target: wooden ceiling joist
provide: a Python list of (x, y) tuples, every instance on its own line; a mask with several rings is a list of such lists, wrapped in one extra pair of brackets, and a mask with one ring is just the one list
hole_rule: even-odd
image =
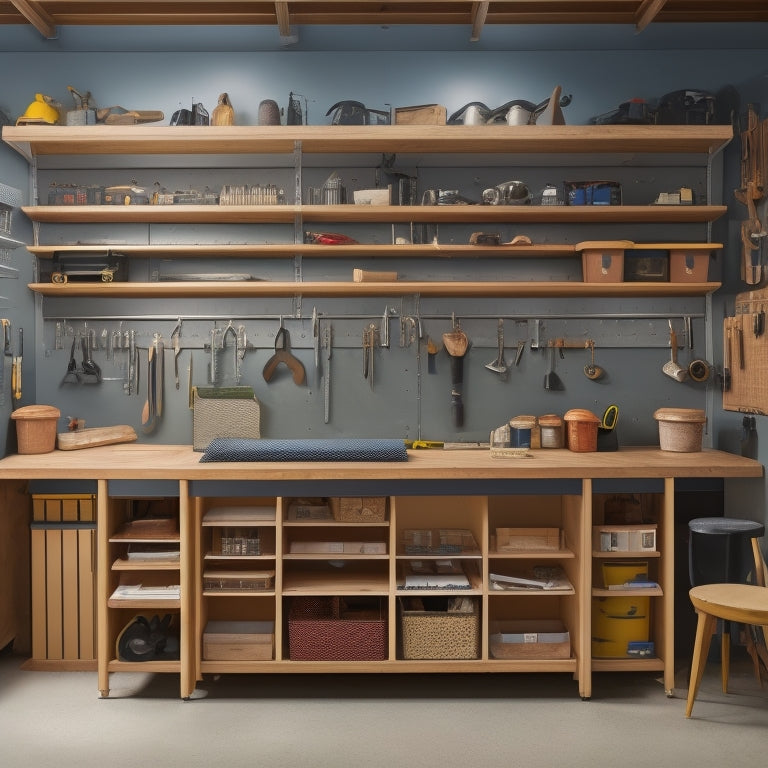
[(636, 14), (635, 26), (638, 32), (641, 32), (655, 19), (666, 3), (666, 0), (643, 0)]
[(57, 37), (56, 26), (54, 20), (40, 8), (39, 2), (29, 2), (26, 0), (11, 0), (11, 3), (17, 11), (23, 15), (25, 19), (37, 29), (44, 38), (49, 39)]

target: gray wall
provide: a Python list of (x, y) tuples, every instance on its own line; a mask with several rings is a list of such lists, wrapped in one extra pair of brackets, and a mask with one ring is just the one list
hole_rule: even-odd
[[(158, 329), (167, 340), (178, 316), (258, 317), (247, 322), (249, 338), (257, 348), (246, 356), (243, 381), (253, 385), (262, 404), (264, 436), (378, 435), (459, 440), (484, 440), (490, 428), (519, 413), (563, 412), (572, 407), (587, 407), (599, 413), (611, 402), (620, 405), (619, 437), (627, 445), (657, 442), (653, 411), (661, 405), (707, 407), (710, 414), (708, 443), (738, 452), (741, 416), (722, 412), (716, 386), (672, 383), (660, 370), (667, 357), (665, 315), (692, 314), (698, 355), (710, 354), (720, 364), (719, 322), (724, 304), (743, 288), (738, 279), (738, 224), (743, 213), (735, 202), (729, 219), (713, 227), (713, 239), (727, 243), (712, 269), (727, 285), (714, 299), (709, 330), (700, 317), (709, 310), (704, 300), (423, 301), (420, 306), (425, 332), (438, 338), (456, 313), (473, 342), (466, 363), (466, 426), (458, 432), (450, 424), (448, 358), (439, 355), (436, 375), (427, 374), (424, 344), (399, 345), (399, 316), (415, 310), (399, 302), (304, 300), (299, 318), (291, 301), (235, 302), (76, 302), (77, 306), (45, 302), (45, 316), (66, 319), (62, 327), (80, 330), (87, 316), (156, 317), (131, 323), (145, 341)], [(240, 124), (256, 124), (259, 101), (270, 97), (285, 105), (289, 90), (309, 96), (309, 122), (323, 125), (327, 108), (339, 99), (358, 99), (375, 108), (439, 102), (451, 112), (473, 99), (495, 106), (513, 98), (544, 99), (558, 82), (574, 99), (565, 112), (568, 123), (580, 124), (631, 97), (652, 99), (685, 86), (716, 92), (730, 84), (742, 92), (742, 103), (765, 96), (765, 37), (754, 24), (747, 33), (747, 49), (731, 47), (715, 33), (669, 37), (666, 29), (643, 36), (616, 30), (555, 39), (543, 31), (492, 30), (473, 48), (454, 30), (390, 30), (386, 33), (349, 29), (334, 37), (300, 29), (298, 45), (282, 48), (264, 32), (247, 41), (243, 30), (213, 30), (196, 40), (189, 30), (172, 30), (171, 44), (159, 40), (155, 32), (63, 30), (57, 41), (41, 41), (27, 31), (0, 29), (0, 64), (15, 76), (5, 79), (0, 108), (12, 117), (22, 113), (37, 90), (70, 104), (66, 86), (91, 91), (98, 105), (164, 110), (166, 116), (195, 99), (211, 110), (220, 92), (228, 91)], [(83, 417), (89, 426), (126, 422), (140, 428), (141, 398), (124, 396), (119, 379), (94, 387), (60, 387), (70, 348), (56, 348), (55, 321), (28, 323), (27, 339), (35, 329), (36, 393), (27, 375), (24, 401), (56, 404), (65, 416)], [(556, 369), (566, 385), (562, 392), (544, 392), (545, 354), (528, 350), (506, 382), (483, 367), (495, 357), (496, 316), (504, 316), (508, 361), (518, 339), (528, 337), (527, 317), (545, 317), (542, 336), (587, 336), (598, 341), (598, 361), (609, 373), (597, 384), (583, 377), (586, 352), (568, 352)], [(202, 350), (182, 353), (182, 392), (173, 391), (171, 358), (166, 366), (166, 417), (157, 433), (140, 439), (159, 442), (190, 442), (192, 426), (184, 389), (189, 355), (194, 354), (195, 383), (205, 384), (207, 358)], [(313, 376), (310, 318), (313, 306), (335, 320), (331, 421), (323, 424), (323, 401)], [(260, 376), (281, 314), (308, 373), (308, 386), (300, 388), (282, 377), (267, 386)], [(390, 348), (376, 353), (374, 390), (362, 379), (360, 341), (365, 316), (378, 317), (392, 309)], [(534, 238), (565, 242), (617, 236), (646, 241), (658, 237), (629, 227), (528, 229)], [(481, 187), (517, 173), (536, 185), (549, 179), (523, 163), (503, 169), (481, 168), (461, 175), (462, 192), (476, 196)], [(404, 276), (437, 277), (450, 273), (479, 278), (478, 264), (444, 262), (394, 265)], [(630, 167), (625, 187), (629, 194), (641, 194), (631, 179), (645, 179), (646, 189), (679, 187), (680, 169), (656, 169), (654, 177)], [(526, 279), (578, 279), (576, 262), (515, 266)], [(200, 177), (172, 169), (138, 167), (124, 171), (150, 186), (162, 170), (164, 184), (202, 183)], [(153, 231), (154, 242), (200, 241), (225, 235), (199, 227)], [(26, 187), (26, 169), (12, 150), (1, 148), (3, 182)], [(724, 155), (723, 201), (738, 184), (738, 148), (735, 141)], [(184, 343), (199, 347), (205, 343), (209, 320), (184, 323)], [(350, 273), (352, 266), (378, 266), (344, 261), (310, 266), (322, 277)], [(110, 379), (122, 376), (122, 359), (109, 360), (101, 349), (96, 358)], [(702, 227), (664, 229), (670, 239), (703, 239)], [(96, 240), (140, 238), (141, 233), (110, 230), (85, 233)], [(652, 314), (653, 320), (588, 319), (597, 315)], [(287, 264), (250, 263), (249, 267), (276, 276)], [(602, 168), (566, 169), (551, 167), (552, 179), (574, 171), (603, 175)], [(66, 172), (44, 168), (41, 178), (67, 181)], [(132, 268), (146, 274), (165, 265), (137, 262)], [(20, 301), (32, 311), (34, 301), (19, 281)], [(99, 332), (114, 328), (112, 320), (88, 320)], [(344, 169), (345, 178), (367, 180), (360, 169)], [(422, 180), (451, 183), (425, 168)], [(72, 233), (47, 231), (45, 237), (66, 239)], [(483, 266), (487, 278), (507, 266)], [(211, 171), (211, 182), (222, 182), (221, 169)], [(251, 232), (230, 232), (226, 236), (247, 238)], [(569, 315), (567, 320), (546, 319), (552, 315)], [(206, 265), (212, 271), (235, 265)], [(752, 488), (746, 505), (758, 498)], [(102, 173), (89, 168), (86, 178)]]

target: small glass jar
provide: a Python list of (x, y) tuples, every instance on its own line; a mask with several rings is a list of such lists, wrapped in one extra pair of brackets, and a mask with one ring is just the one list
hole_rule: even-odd
[(539, 417), (538, 421), (540, 429), (541, 448), (564, 448), (565, 443), (564, 434), (563, 421), (561, 417), (555, 414), (547, 414)]

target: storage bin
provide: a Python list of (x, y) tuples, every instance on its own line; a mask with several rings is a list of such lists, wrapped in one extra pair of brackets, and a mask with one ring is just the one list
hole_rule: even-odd
[(626, 561), (618, 561), (604, 562), (602, 565), (603, 582), (605, 587), (620, 585), (633, 581), (648, 581), (648, 561), (638, 560), (628, 560)]
[(584, 241), (575, 245), (576, 251), (582, 253), (582, 260), (583, 282), (594, 283), (621, 283), (624, 278), (624, 267), (625, 249), (632, 248), (633, 242), (626, 240), (617, 240), (615, 241)]
[(208, 621), (205, 627), (203, 637), (203, 660), (240, 661), (272, 660), (274, 653), (274, 622), (268, 621)]
[(593, 452), (597, 450), (597, 437), (600, 420), (593, 412), (583, 409), (571, 409), (563, 416), (567, 426), (567, 446), (569, 450), (576, 452)]
[(456, 598), (442, 597), (417, 597), (400, 599), (403, 659), (479, 659), (480, 643), (480, 625), (479, 604), (476, 598), (462, 597)]
[(669, 278), (671, 282), (678, 283), (702, 283), (707, 281), (708, 277), (710, 258), (710, 251), (683, 250), (670, 249), (670, 273)]
[(676, 452), (700, 452), (702, 448), (703, 429), (706, 418), (704, 410), (684, 408), (659, 408), (654, 413), (654, 417), (659, 423), (659, 438), (661, 450)]
[(630, 643), (645, 642), (649, 641), (649, 597), (645, 596), (615, 597), (594, 597), (592, 603), (592, 629), (591, 648), (593, 657), (604, 658), (616, 657), (620, 658), (635, 655), (628, 652)]
[(656, 550), (656, 526), (593, 526), (593, 550), (601, 552), (651, 552)]
[(341, 522), (381, 522), (385, 521), (386, 505), (386, 497), (343, 497), (329, 499), (334, 520)]
[(60, 411), (53, 406), (41, 405), (31, 405), (17, 409), (10, 416), (16, 423), (18, 454), (38, 454), (51, 452), (56, 448), (57, 422), (60, 416)]
[(514, 448), (532, 448), (532, 432), (536, 425), (536, 417), (527, 415), (513, 417), (509, 422), (510, 430), (510, 446)]
[(290, 660), (327, 661), (364, 661), (385, 660), (387, 656), (387, 617), (385, 603), (379, 598), (302, 597), (292, 599), (288, 622)]
[(565, 444), (565, 437), (562, 418), (554, 414), (547, 414), (539, 417), (538, 422), (540, 429), (540, 444), (541, 448), (563, 448)]
[(235, 592), (246, 592), (265, 591), (273, 587), (275, 571), (230, 571), (210, 570), (203, 573), (203, 589), (210, 591)]
[(526, 527), (522, 528), (496, 528), (496, 552), (531, 550), (540, 550), (555, 551), (560, 548), (561, 532), (559, 528), (542, 528)]
[(570, 659), (570, 634), (560, 620), (532, 619), (534, 620), (512, 620), (491, 622), (489, 626), (489, 649), (492, 657), (498, 659)]

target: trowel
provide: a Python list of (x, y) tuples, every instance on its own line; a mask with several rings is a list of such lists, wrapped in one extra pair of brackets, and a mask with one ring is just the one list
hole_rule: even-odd
[(688, 375), (688, 371), (677, 363), (677, 337), (670, 320), (670, 360), (665, 363), (663, 367), (663, 371), (666, 375), (679, 382), (685, 381)]

